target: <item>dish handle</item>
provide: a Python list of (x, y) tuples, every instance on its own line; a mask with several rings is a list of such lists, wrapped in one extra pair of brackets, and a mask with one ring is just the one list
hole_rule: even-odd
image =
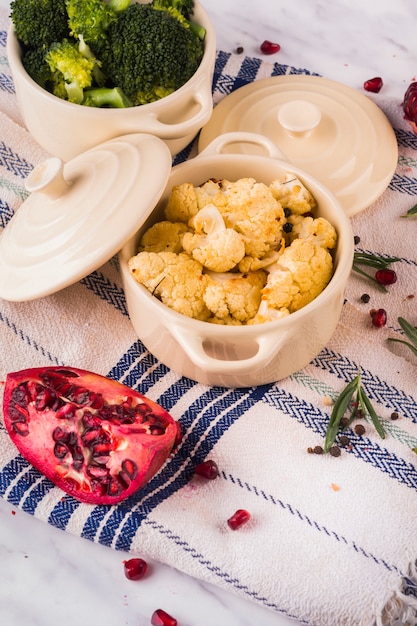
[(203, 371), (208, 373), (227, 374), (234, 374), (236, 375), (250, 373), (255, 368), (259, 369), (267, 366), (270, 362), (278, 353), (287, 339), (288, 332), (283, 331), (278, 338), (274, 335), (267, 335), (258, 337), (252, 341), (257, 347), (257, 352), (248, 358), (238, 359), (227, 359), (217, 358), (209, 354), (204, 346), (205, 338), (193, 332), (189, 332), (185, 327), (172, 325), (169, 329), (172, 335), (192, 362)]
[(178, 100), (175, 105), (178, 109), (181, 104), (182, 111), (192, 110), (194, 105), (198, 105), (198, 110), (182, 122), (175, 122), (171, 123), (165, 122), (158, 118), (158, 113), (146, 116), (146, 132), (155, 133), (163, 139), (173, 139), (197, 133), (209, 120), (213, 109), (213, 104), (211, 88), (211, 83), (209, 84), (204, 75), (196, 86), (195, 84), (192, 94), (185, 90), (182, 101)]
[(221, 134), (213, 139), (208, 146), (201, 151), (196, 158), (199, 158), (203, 156), (211, 156), (217, 154), (223, 154), (227, 147), (235, 143), (245, 143), (257, 145), (265, 150), (267, 156), (272, 158), (284, 160), (288, 162), (288, 158), (286, 156), (274, 142), (265, 136), (257, 133), (238, 131), (234, 131)]

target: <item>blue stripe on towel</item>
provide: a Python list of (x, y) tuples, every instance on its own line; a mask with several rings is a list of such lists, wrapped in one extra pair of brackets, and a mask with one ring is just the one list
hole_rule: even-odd
[(0, 141), (0, 167), (4, 167), (7, 171), (20, 178), (26, 179), (27, 177), (33, 169), (33, 165), (29, 163), (26, 159), (21, 157), (3, 141)]
[(395, 173), (392, 178), (390, 182), (388, 187), (391, 191), (395, 191), (413, 196), (417, 195), (417, 179), (406, 176), (401, 176)]
[(0, 73), (0, 90), (5, 92), (11, 95), (13, 95), (15, 92), (14, 84), (10, 75), (2, 73)]
[[(370, 399), (375, 400), (379, 403), (388, 408), (394, 408), (405, 417), (412, 419), (413, 422), (417, 422), (417, 406), (413, 398), (401, 390), (389, 385), (386, 381), (382, 380), (377, 376), (366, 370), (361, 369), (360, 372), (363, 385)], [(321, 352), (311, 363), (313, 365), (323, 370), (331, 373), (335, 375), (346, 383), (350, 382), (357, 374), (359, 365), (345, 357), (325, 347)]]
[(112, 305), (117, 310), (126, 316), (128, 315), (125, 296), (123, 289), (108, 279), (100, 272), (94, 271), (79, 282), (84, 285), (98, 297)]

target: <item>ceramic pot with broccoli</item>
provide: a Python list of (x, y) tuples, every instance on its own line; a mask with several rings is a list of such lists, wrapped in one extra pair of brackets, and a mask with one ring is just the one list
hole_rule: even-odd
[(212, 111), (211, 85), (216, 47), (214, 30), (207, 14), (197, 0), (154, 0), (145, 4), (134, 0), (111, 0), (108, 4), (102, 0), (13, 0), (11, 4), (12, 25), (8, 34), (7, 51), (21, 114), (28, 129), (39, 143), (51, 154), (66, 160), (113, 137), (133, 132), (146, 132), (158, 136), (167, 142), (173, 154), (184, 148), (210, 118)]

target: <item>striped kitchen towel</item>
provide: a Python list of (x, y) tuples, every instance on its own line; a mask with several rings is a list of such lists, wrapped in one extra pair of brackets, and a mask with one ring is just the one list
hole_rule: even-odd
[[(44, 365), (69, 365), (102, 373), (141, 391), (167, 409), (182, 425), (184, 436), (180, 447), (145, 488), (119, 506), (107, 507), (81, 504), (55, 487), (18, 454), (0, 419), (0, 495), (21, 510), (65, 531), (116, 550), (152, 557), (197, 578), (208, 581), (308, 626), (381, 626), (417, 623), (417, 454), (417, 357), (404, 345), (386, 341), (390, 337), (403, 338), (397, 319), (401, 315), (416, 325), (417, 263), (415, 244), (417, 221), (401, 217), (416, 203), (417, 169), (417, 140), (403, 120), (399, 103), (374, 97), (389, 118), (398, 137), (399, 161), (394, 177), (381, 198), (352, 221), (360, 250), (397, 256), (397, 282), (384, 294), (360, 276), (352, 274), (341, 319), (331, 341), (307, 367), (279, 383), (244, 389), (206, 387), (176, 374), (152, 356), (137, 338), (129, 321), (116, 257), (77, 283), (47, 298), (18, 304), (0, 300), (0, 380), (4, 380), (7, 372)], [(0, 224), (3, 229), (25, 197), (24, 178), (46, 156), (28, 134), (19, 118), (5, 52), (7, 15), (0, 19)], [(360, 369), (365, 389), (388, 434), (383, 440), (367, 420), (362, 437), (349, 428), (350, 445), (337, 457), (308, 453), (308, 449), (322, 444), (333, 400)], [(252, 81), (274, 75), (310, 72), (218, 51), (212, 94), (216, 103), (233, 90)], [(193, 477), (193, 466), (209, 457), (220, 467), (220, 477), (206, 483)], [(237, 508), (250, 511), (251, 521), (234, 533), (225, 522)], [(389, 322), (382, 330), (371, 326), (369, 308), (386, 308)], [(195, 143), (175, 158), (176, 162), (193, 157)], [(369, 304), (360, 299), (365, 290), (370, 296)]]

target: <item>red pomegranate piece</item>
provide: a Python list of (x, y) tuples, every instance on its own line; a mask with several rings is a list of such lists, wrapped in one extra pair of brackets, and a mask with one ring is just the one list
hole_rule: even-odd
[(371, 319), (373, 326), (377, 327), (378, 328), (385, 326), (387, 321), (387, 314), (385, 310), (386, 309), (381, 308), (376, 310), (372, 309), (370, 312)]
[(242, 509), (238, 509), (227, 521), (228, 526), (233, 530), (235, 530), (239, 528), (243, 525), (247, 523), (251, 517), (249, 512)]
[(154, 626), (177, 626), (177, 620), (167, 613), (162, 609), (156, 609), (152, 615), (151, 620), (151, 624)]
[(376, 279), (378, 283), (385, 286), (394, 284), (397, 280), (397, 276), (395, 271), (390, 269), (380, 269), (382, 270), (378, 270), (375, 274), (375, 279)]
[(203, 477), (209, 480), (213, 480), (219, 476), (219, 472), (217, 464), (211, 460), (207, 460), (197, 465), (194, 469), (195, 474)]
[(260, 49), (263, 54), (265, 54), (270, 55), (279, 52), (281, 46), (277, 43), (272, 42), (268, 40), (266, 40), (261, 44)]
[(373, 78), (365, 81), (363, 85), (364, 89), (367, 91), (375, 93), (379, 93), (383, 85), (383, 81), (381, 77), (375, 77)]
[(24, 370), (8, 374), (5, 383), (3, 406), (5, 425), (12, 440), (22, 455), (57, 486), (80, 501), (93, 504), (113, 505), (125, 499), (147, 483), (164, 464), (179, 437), (179, 425), (162, 407), (138, 392), (118, 382), (94, 373), (70, 367), (43, 367)]
[(409, 86), (406, 91), (402, 105), (404, 113), (404, 118), (409, 122), (412, 129), (417, 134), (417, 82), (412, 82)]
[(141, 580), (145, 576), (147, 569), (147, 563), (144, 559), (138, 558), (131, 558), (131, 559), (124, 561), (124, 570), (126, 578), (130, 580)]

